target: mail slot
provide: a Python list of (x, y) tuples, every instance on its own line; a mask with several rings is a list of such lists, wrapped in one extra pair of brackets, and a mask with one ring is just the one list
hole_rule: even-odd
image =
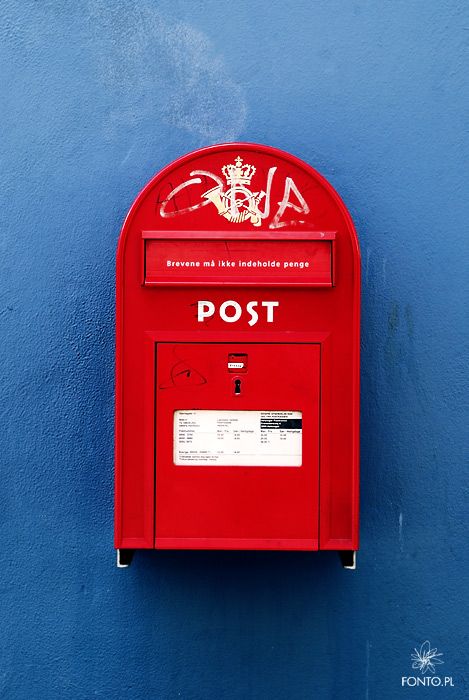
[(223, 231), (206, 233), (204, 238), (195, 238), (193, 231), (179, 232), (177, 237), (170, 233), (148, 231), (143, 233), (145, 241), (144, 255), (145, 285), (169, 285), (188, 284), (205, 286), (234, 285), (252, 285), (255, 274), (256, 286), (332, 286), (332, 247), (336, 232), (279, 232), (275, 241), (267, 241), (258, 234), (246, 232), (235, 233)]
[(217, 145), (188, 154), (161, 170), (138, 195), (125, 221), (118, 245), (116, 292), (115, 544), (120, 565), (126, 565), (135, 549), (339, 550), (345, 564), (352, 567), (358, 546), (359, 408), (359, 330), (360, 266), (358, 242), (350, 215), (335, 190), (319, 173), (298, 158), (270, 147), (243, 143)]

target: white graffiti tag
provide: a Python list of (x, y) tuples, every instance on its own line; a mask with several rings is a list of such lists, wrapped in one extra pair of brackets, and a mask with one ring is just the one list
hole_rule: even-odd
[[(216, 207), (218, 214), (233, 223), (240, 223), (248, 220), (254, 226), (259, 227), (263, 219), (267, 219), (270, 215), (270, 201), (272, 184), (277, 167), (271, 167), (268, 172), (266, 186), (266, 190), (252, 191), (250, 185), (256, 169), (254, 165), (243, 164), (243, 160), (238, 156), (233, 164), (229, 164), (222, 167), (222, 172), (226, 180), (226, 190), (224, 181), (212, 172), (204, 170), (195, 170), (190, 173), (190, 178), (174, 188), (165, 200), (160, 204), (160, 215), (164, 218), (172, 217), (197, 210), (211, 203)], [(308, 214), (310, 209), (302, 194), (291, 177), (285, 177), (284, 192), (281, 202), (277, 202), (278, 208), (269, 225), (271, 229), (281, 228), (285, 226), (306, 223), (301, 219), (295, 219), (288, 221), (282, 220), (283, 215), (289, 209), (301, 214)], [(178, 193), (186, 188), (202, 183), (202, 177), (212, 179), (216, 184), (201, 195), (202, 199), (194, 205), (168, 212), (168, 205)], [(297, 199), (294, 203), (290, 199), (291, 194)], [(258, 206), (263, 202), (263, 210)]]

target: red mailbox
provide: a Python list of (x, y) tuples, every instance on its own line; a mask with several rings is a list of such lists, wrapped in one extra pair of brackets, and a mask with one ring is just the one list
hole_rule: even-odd
[(271, 147), (236, 142), (202, 149), (180, 158), (157, 174), (137, 197), (124, 223), (117, 252), (116, 369), (116, 498), (115, 543), (121, 565), (125, 565), (134, 549), (220, 549), (339, 550), (348, 566), (352, 566), (358, 545), (359, 409), (359, 329), (360, 267), (358, 243), (352, 220), (339, 196), (323, 177), (301, 160)]

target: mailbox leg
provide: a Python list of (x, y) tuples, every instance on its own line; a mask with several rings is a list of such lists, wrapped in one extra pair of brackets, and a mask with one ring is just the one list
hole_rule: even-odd
[(135, 550), (131, 549), (117, 549), (117, 568), (125, 568), (129, 567), (132, 561)]
[(339, 552), (339, 554), (343, 568), (352, 570), (356, 570), (356, 550), (344, 550)]

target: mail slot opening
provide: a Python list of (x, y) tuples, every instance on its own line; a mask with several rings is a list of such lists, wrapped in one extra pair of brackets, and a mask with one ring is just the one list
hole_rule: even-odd
[(161, 232), (147, 232), (143, 232), (144, 244), (144, 285), (212, 285), (219, 284), (269, 286), (297, 285), (306, 286), (329, 287), (333, 285), (333, 244), (336, 233), (316, 231), (284, 234), (280, 234), (276, 240), (267, 240), (239, 231), (235, 237), (228, 232), (212, 232), (203, 239), (188, 232), (180, 232), (170, 237)]

